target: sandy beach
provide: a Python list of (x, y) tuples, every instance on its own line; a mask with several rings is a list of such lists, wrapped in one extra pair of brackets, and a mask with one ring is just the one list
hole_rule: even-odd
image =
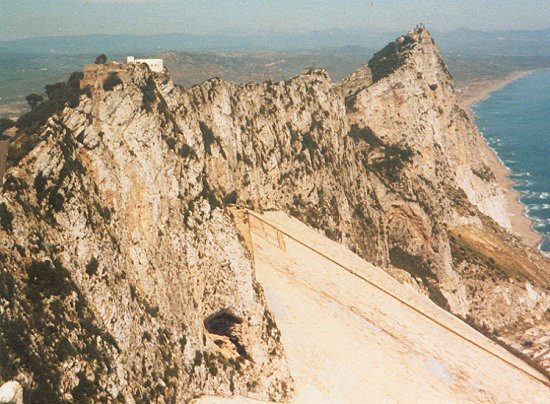
[(509, 217), (515, 234), (522, 238), (526, 244), (533, 247), (537, 247), (544, 237), (533, 230), (534, 221), (527, 216), (525, 211), (526, 207), (519, 200), (521, 194), (511, 187), (516, 183), (509, 176), (511, 172), (508, 168), (501, 163), (496, 154), (487, 144), (484, 152), (487, 157), (488, 164), (494, 173), (498, 183), (503, 190), (506, 198)]
[(489, 97), (491, 93), (499, 90), (514, 81), (520, 79), (533, 72), (533, 70), (523, 70), (519, 71), (515, 71), (503, 77), (492, 79), (482, 79), (468, 83), (467, 85), (461, 88), (457, 89), (459, 101), (463, 107), (468, 108), (477, 103)]
[[(516, 182), (508, 176), (512, 173), (499, 159), (495, 151), (485, 142), (485, 149), (483, 152), (490, 167), (494, 173), (498, 183), (504, 192), (507, 203), (507, 207), (514, 234), (518, 236), (528, 245), (536, 248), (543, 239), (542, 235), (533, 230), (534, 221), (527, 216), (525, 212), (526, 207), (519, 201), (520, 193), (511, 188)], [(533, 71), (516, 71), (504, 77), (493, 80), (482, 80), (468, 85), (459, 92), (459, 100), (464, 108), (471, 114), (471, 106), (489, 97), (491, 93), (496, 91), (504, 87), (514, 81), (524, 77)]]
[(28, 105), (24, 103), (20, 102), (12, 102), (14, 103), (4, 104), (0, 104), (0, 118), (6, 118), (15, 120), (23, 114), (29, 110)]

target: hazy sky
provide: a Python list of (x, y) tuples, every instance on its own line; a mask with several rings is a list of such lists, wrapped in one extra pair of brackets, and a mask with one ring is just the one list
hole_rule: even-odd
[(337, 28), (367, 31), (407, 31), (420, 21), (432, 29), (447, 30), (462, 27), (485, 30), (506, 29), (541, 29), (550, 27), (550, 0), (327, 0), (101, 0), (0, 0), (0, 40), (28, 37), (58, 35), (78, 35), (94, 33), (115, 33), (152, 34), (174, 32), (196, 33), (219, 32), (253, 32), (257, 31), (304, 32)]

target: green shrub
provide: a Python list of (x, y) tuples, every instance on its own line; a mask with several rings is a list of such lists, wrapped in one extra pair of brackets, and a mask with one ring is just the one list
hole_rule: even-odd
[(211, 375), (215, 377), (218, 373), (218, 370), (216, 361), (215, 356), (214, 354), (209, 354), (207, 351), (204, 355), (205, 363)]
[[(80, 95), (84, 93), (80, 88), (80, 80), (83, 76), (83, 72), (73, 72), (67, 83), (61, 82), (45, 86), (45, 91), (47, 95), (48, 99), (44, 101), (35, 104), (33, 109), (19, 118), (16, 123), (17, 127), (27, 134), (31, 134), (46, 123), (49, 118), (56, 112), (61, 111), (67, 104), (73, 108), (79, 105)], [(30, 150), (33, 146), (33, 142), (29, 140), (26, 151)], [(29, 138), (34, 139), (34, 144), (37, 141), (36, 136), (29, 136)]]
[(101, 54), (97, 56), (95, 60), (95, 64), (106, 64), (108, 59), (106, 55), (105, 54)]
[(164, 375), (164, 379), (176, 378), (179, 374), (179, 369), (177, 365), (172, 366), (174, 367), (167, 367), (165, 370)]
[(123, 83), (119, 76), (115, 73), (110, 73), (106, 80), (104, 81), (103, 85), (103, 89), (106, 91), (110, 91), (115, 87)]
[(76, 354), (76, 350), (75, 349), (71, 343), (67, 338), (63, 336), (59, 340), (56, 346), (56, 353), (58, 357), (61, 361), (63, 361), (75, 355)]
[(41, 203), (44, 199), (46, 195), (46, 185), (47, 181), (46, 177), (43, 176), (42, 172), (39, 172), (35, 178), (34, 185), (36, 193), (38, 203)]
[(494, 172), (489, 167), (484, 164), (482, 164), (482, 166), (479, 170), (473, 169), (472, 170), (473, 173), (481, 179), (487, 182), (495, 181), (496, 178)]
[(99, 262), (98, 261), (95, 257), (92, 257), (89, 262), (86, 266), (86, 273), (90, 276), (92, 276), (96, 274), (99, 266)]
[(195, 153), (193, 149), (188, 145), (186, 144), (184, 144), (180, 147), (179, 152), (180, 156), (184, 158), (188, 158), (192, 155), (195, 155)]
[(99, 203), (95, 202), (94, 205), (95, 209), (104, 220), (104, 221), (109, 222), (111, 219), (111, 212), (109, 208), (107, 207), (102, 207)]
[(197, 350), (195, 353), (194, 361), (193, 362), (193, 366), (196, 367), (200, 366), (202, 364), (203, 356), (203, 355), (201, 351)]
[(302, 143), (303, 149), (307, 149), (312, 151), (317, 149), (318, 148), (318, 144), (317, 143), (313, 138), (310, 133), (307, 133), (303, 135), (302, 139)]
[(26, 99), (31, 108), (31, 110), (34, 110), (38, 104), (44, 100), (44, 97), (41, 95), (34, 93), (32, 93), (28, 95), (27, 94)]
[(238, 199), (238, 195), (236, 191), (234, 190), (226, 195), (223, 200), (223, 204), (226, 205), (232, 204), (236, 204)]
[(21, 257), (25, 257), (26, 256), (26, 252), (25, 247), (22, 246), (18, 244), (13, 245), (18, 252)]
[(156, 85), (152, 77), (148, 77), (146, 81), (145, 85), (139, 87), (142, 92), (143, 96), (142, 107), (148, 112), (153, 112), (153, 102), (157, 99), (156, 90)]
[(390, 261), (392, 265), (398, 268), (405, 270), (410, 273), (414, 276), (422, 279), (435, 278), (435, 276), (428, 268), (421, 256), (416, 255), (412, 255), (408, 253), (402, 249), (398, 247), (392, 247), (389, 252)]
[(179, 340), (181, 351), (183, 352), (187, 343), (187, 339), (185, 335), (183, 335)]
[(5, 231), (9, 233), (13, 232), (13, 220), (14, 216), (10, 211), (5, 203), (1, 203), (0, 206), (0, 224)]
[(203, 139), (204, 147), (205, 151), (209, 154), (211, 153), (211, 146), (213, 142), (217, 140), (216, 139), (211, 128), (204, 123), (205, 122), (200, 121), (199, 123), (199, 127), (201, 131)]
[(49, 194), (48, 201), (49, 205), (54, 211), (59, 212), (63, 211), (64, 207), (65, 197), (59, 191), (59, 187), (55, 186), (50, 189)]
[(368, 64), (371, 70), (373, 82), (376, 82), (391, 74), (407, 60), (407, 51), (413, 46), (415, 41), (409, 36), (405, 36), (403, 41), (397, 45), (394, 41), (380, 51), (374, 54)]
[(31, 301), (36, 302), (40, 301), (43, 297), (52, 296), (63, 296), (69, 294), (72, 290), (69, 280), (68, 282), (69, 275), (66, 269), (60, 266), (59, 268), (55, 268), (50, 260), (38, 261), (34, 260), (31, 264), (26, 267), (26, 270), (29, 280), (27, 284), (27, 294)]
[(165, 140), (169, 148), (169, 149), (174, 150), (177, 142), (175, 138), (171, 137), (167, 137)]
[(84, 371), (78, 371), (77, 375), (79, 382), (77, 386), (72, 389), (72, 394), (75, 401), (79, 403), (90, 402), (94, 396), (96, 392), (98, 386), (97, 386), (92, 382), (88, 380)]
[(137, 292), (135, 287), (134, 285), (130, 285), (130, 295), (132, 300), (135, 300), (137, 296)]
[(153, 317), (157, 317), (158, 314), (160, 310), (158, 306), (154, 306), (152, 308), (151, 306), (147, 304), (145, 308), (145, 311), (150, 315)]
[(363, 220), (365, 217), (365, 213), (363, 207), (360, 205), (356, 205), (356, 206), (353, 212), (353, 216), (361, 220)]
[(210, 187), (206, 178), (206, 176), (203, 176), (203, 184), (202, 197), (207, 200), (211, 206), (212, 210), (218, 207), (222, 207), (222, 205), (219, 199), (216, 194)]
[(395, 182), (399, 180), (401, 171), (404, 167), (406, 162), (410, 162), (414, 154), (412, 150), (406, 147), (402, 147), (395, 145), (385, 145), (380, 148), (384, 153), (384, 157), (373, 162), (369, 163), (368, 162), (364, 163), (365, 168), (373, 171), (385, 177), (391, 181)]
[(5, 179), (3, 187), (7, 191), (21, 193), (18, 191), (22, 191), (27, 190), (28, 186), (24, 180), (20, 178), (15, 177), (11, 174), (8, 174)]
[(421, 279), (427, 288), (430, 299), (441, 307), (450, 310), (450, 307), (448, 301), (438, 288), (438, 280), (435, 274), (431, 270), (428, 264), (421, 256), (415, 255), (411, 255), (399, 247), (392, 247), (389, 252), (390, 260), (392, 265), (408, 272), (413, 276)]

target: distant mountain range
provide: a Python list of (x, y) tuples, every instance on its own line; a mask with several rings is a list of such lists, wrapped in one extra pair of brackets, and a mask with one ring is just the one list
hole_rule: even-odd
[[(122, 35), (97, 35), (35, 38), (0, 42), (0, 117), (17, 117), (28, 107), (24, 96), (32, 92), (41, 92), (46, 84), (63, 80), (76, 70), (81, 70), (84, 64), (93, 62), (98, 54), (104, 53), (112, 60), (124, 61), (126, 55), (163, 57), (176, 83), (189, 87), (212, 77), (221, 77), (229, 81), (240, 82), (287, 79), (296, 75), (305, 67), (312, 66), (325, 68), (335, 81), (349, 74), (367, 61), (375, 52), (401, 33), (378, 33), (332, 30), (305, 34), (279, 34), (265, 33), (242, 35), (207, 35), (173, 34), (144, 36)], [(506, 75), (518, 70), (531, 70), (550, 67), (550, 30), (532, 31), (480, 32), (462, 29), (451, 32), (435, 32), (433, 36), (440, 49), (458, 87), (480, 79), (488, 80)]]
[[(396, 32), (379, 33), (343, 30), (329, 30), (298, 34), (272, 33), (266, 32), (251, 34), (218, 34), (200, 35), (179, 33), (143, 36), (131, 35), (94, 35), (34, 38), (8, 41), (0, 41), (0, 53), (56, 53), (68, 55), (96, 53), (146, 53), (172, 50), (177, 51), (203, 51), (224, 50), (233, 51), (282, 50), (286, 51), (319, 49), (328, 47), (357, 46), (372, 48), (380, 47), (400, 35)], [(459, 52), (463, 54), (484, 54), (518, 56), (550, 56), (550, 29), (531, 31), (500, 31), (486, 32), (463, 29), (458, 29), (450, 32), (440, 32), (436, 31), (432, 33), (436, 41), (444, 51)]]

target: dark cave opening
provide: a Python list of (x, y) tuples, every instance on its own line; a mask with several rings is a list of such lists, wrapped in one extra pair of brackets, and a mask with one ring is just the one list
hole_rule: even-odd
[(240, 356), (248, 359), (249, 357), (244, 346), (241, 342), (237, 328), (243, 321), (241, 318), (235, 315), (225, 308), (207, 317), (204, 321), (205, 327), (209, 333), (222, 336), (228, 337), (229, 341), (235, 346), (237, 352)]

